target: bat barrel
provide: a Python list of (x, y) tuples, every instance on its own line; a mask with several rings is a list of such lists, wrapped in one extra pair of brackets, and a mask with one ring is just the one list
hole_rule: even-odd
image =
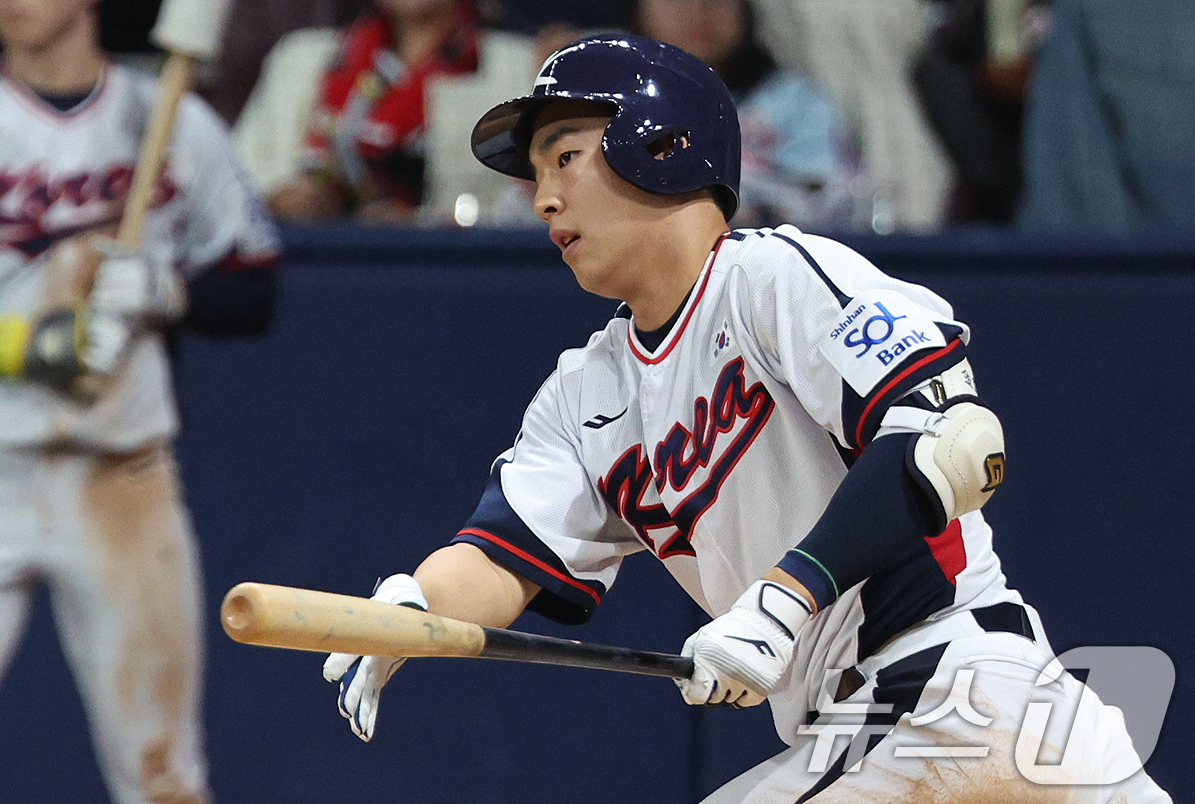
[(440, 656), (474, 657), (482, 650), (484, 637), (480, 626), (440, 617), (413, 609), (373, 600), (306, 589), (248, 582), (236, 585), (226, 595), (221, 608), (221, 621), (225, 631), (234, 640), (242, 643), (326, 653), (337, 652), (390, 657)]
[(486, 640), (478, 658), (484, 658), (577, 667), (673, 678), (688, 678), (694, 669), (692, 659), (676, 655), (587, 643), (493, 628), (483, 628)]

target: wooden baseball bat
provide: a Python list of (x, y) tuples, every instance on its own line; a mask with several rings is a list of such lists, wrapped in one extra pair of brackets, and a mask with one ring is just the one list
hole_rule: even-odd
[(179, 103), (189, 89), (196, 59), (188, 53), (170, 53), (160, 75), (158, 95), (142, 145), (120, 226), (118, 240), (127, 247), (134, 248), (140, 245), (142, 227), (156, 187), (170, 142)]
[(240, 643), (326, 653), (334, 652), (391, 657), (443, 657), (482, 658), (589, 668), (663, 677), (686, 678), (692, 674), (692, 660), (682, 656), (585, 643), (473, 624), (379, 601), (300, 588), (248, 582), (236, 585), (226, 594), (221, 609), (221, 622), (228, 636)]
[(150, 35), (151, 40), (169, 54), (159, 77), (157, 97), (142, 145), (118, 234), (118, 241), (131, 248), (140, 246), (141, 232), (169, 147), (179, 105), (191, 85), (196, 64), (199, 60), (213, 58), (218, 51), (228, 19), (232, 0), (163, 0), (155, 25)]

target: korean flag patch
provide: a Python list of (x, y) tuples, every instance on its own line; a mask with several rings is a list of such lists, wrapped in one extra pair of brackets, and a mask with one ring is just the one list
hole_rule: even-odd
[(820, 351), (861, 398), (867, 396), (881, 380), (913, 353), (945, 346), (945, 337), (925, 310), (894, 291), (869, 290), (853, 298), (836, 318), (819, 344)]
[(731, 345), (730, 328), (728, 320), (724, 319), (721, 329), (714, 338), (712, 355), (715, 360), (723, 351)]

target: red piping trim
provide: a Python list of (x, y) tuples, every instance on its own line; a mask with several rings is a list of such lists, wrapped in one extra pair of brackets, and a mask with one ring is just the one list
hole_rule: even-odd
[(707, 285), (720, 248), (727, 238), (727, 234), (721, 235), (713, 250), (713, 253), (705, 270), (701, 285), (696, 296), (692, 299), (687, 312), (681, 324), (672, 335), (670, 344), (665, 351), (656, 357), (652, 358), (642, 353), (637, 346), (633, 334), (633, 323), (628, 329), (628, 342), (632, 352), (641, 362), (651, 365), (658, 364), (668, 356), (679, 341), (701, 298)]
[(458, 535), (473, 535), (491, 542), (524, 560), (565, 583), (587, 593), (593, 598), (595, 602), (600, 604), (601, 598), (599, 594), (591, 588), (555, 569), (529, 553), (490, 533), (476, 528), (467, 528), (458, 532)]
[(859, 419), (855, 435), (855, 444), (861, 446), (863, 429), (874, 406), (895, 386), (908, 376), (926, 365), (947, 355), (963, 342), (956, 338), (951, 344), (917, 361), (893, 378), (883, 387), (879, 393), (875, 394), (865, 408)]
[(280, 254), (273, 253), (247, 258), (243, 257), (235, 248), (218, 263), (223, 268), (232, 272), (244, 270), (258, 270), (275, 268), (280, 261)]

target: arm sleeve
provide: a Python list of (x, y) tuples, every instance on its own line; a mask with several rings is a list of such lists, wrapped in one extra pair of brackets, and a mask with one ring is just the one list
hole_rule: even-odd
[(560, 622), (573, 624), (587, 621), (614, 580), (624, 556), (644, 549), (626, 524), (615, 518), (597, 490), (579, 458), (579, 435), (565, 424), (578, 418), (563, 415), (564, 387), (559, 370), (548, 379), (525, 413), (522, 427), (513, 447), (497, 459), (477, 509), (453, 541), (470, 543), (485, 551), (491, 559), (538, 584), (543, 589), (527, 608)]
[(915, 436), (899, 432), (875, 438), (885, 411), (927, 380), (958, 364), (965, 358), (966, 327), (953, 319), (950, 307), (927, 290), (887, 277), (845, 246), (797, 234), (789, 239), (798, 258), (772, 272), (754, 293), (752, 307), (761, 355), (790, 386), (807, 409), (853, 457), (850, 469), (816, 525), (778, 565), (810, 589), (821, 609), (830, 604), (846, 589), (891, 566), (919, 540), (936, 535), (934, 508), (906, 467), (906, 455)]
[(222, 336), (258, 335), (264, 332), (272, 321), (276, 298), (277, 278), (272, 265), (245, 267), (238, 264), (230, 257), (219, 265), (192, 278), (187, 282), (189, 303), (186, 314), (178, 324), (183, 328), (207, 335)]

